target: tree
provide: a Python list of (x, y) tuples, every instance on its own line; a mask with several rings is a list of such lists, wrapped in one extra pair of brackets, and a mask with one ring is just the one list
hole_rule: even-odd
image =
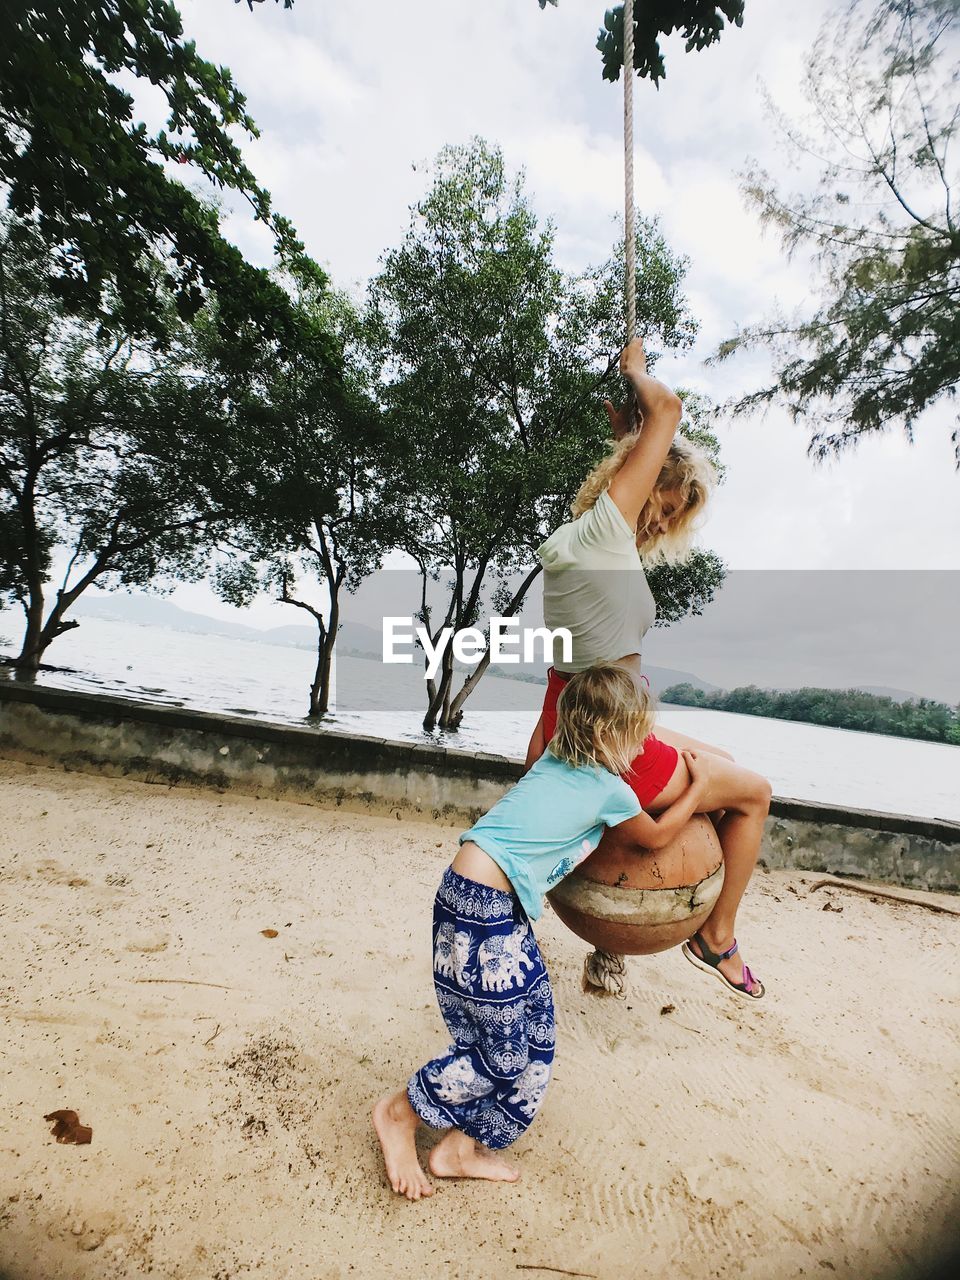
[[(646, 566), (646, 576), (657, 606), (656, 627), (665, 627), (689, 615), (700, 616), (705, 608), (713, 599), (725, 579), (726, 569), (722, 559), (714, 552), (695, 547), (681, 561), (661, 562)], [(725, 469), (720, 459), (719, 441), (709, 426), (716, 409), (710, 398), (702, 394), (679, 388), (677, 392), (683, 403), (683, 415), (678, 429), (680, 434), (703, 451), (711, 460), (720, 483), (724, 479)]]
[(259, 591), (271, 591), (279, 601), (309, 613), (318, 627), (318, 658), (309, 696), (309, 716), (323, 716), (329, 709), (333, 658), (340, 619), (341, 592), (354, 590), (362, 579), (380, 566), (384, 552), (398, 540), (394, 498), (376, 461), (389, 449), (363, 358), (365, 338), (360, 317), (348, 298), (300, 277), (286, 279), (304, 325), (312, 325), (319, 334), (335, 334), (346, 373), (337, 401), (330, 399), (325, 368), (306, 351), (280, 355), (269, 351), (242, 373), (242, 386), (234, 375), (223, 387), (241, 421), (259, 443), (240, 501), (242, 515), (212, 579), (219, 594), (231, 604), (245, 607)]
[[(744, 191), (764, 222), (777, 228), (789, 253), (809, 249), (822, 277), (822, 303), (811, 317), (776, 315), (721, 345), (720, 360), (743, 348), (762, 344), (772, 351), (776, 381), (742, 399), (739, 410), (780, 402), (811, 431), (810, 452), (819, 459), (836, 455), (866, 436), (899, 426), (910, 440), (925, 409), (955, 394), (960, 375), (960, 231), (955, 205), (960, 172), (950, 148), (960, 119), (957, 60), (958, 8), (952, 0), (888, 0), (868, 13), (856, 2), (841, 22), (824, 30), (807, 59), (805, 83), (814, 123), (806, 132), (777, 114), (779, 127), (798, 156), (812, 158), (821, 171), (815, 195), (785, 196), (765, 171), (755, 166), (746, 174)], [(960, 467), (960, 432), (951, 436)]]
[[(665, 66), (659, 42), (660, 37), (679, 31), (685, 39), (687, 51), (704, 49), (718, 40), (727, 20), (740, 27), (743, 22), (744, 0), (634, 0), (633, 14), (635, 27), (634, 66), (639, 75), (650, 79), (656, 84), (666, 76)], [(625, 6), (621, 4), (607, 11), (596, 43), (603, 60), (603, 78), (618, 81), (623, 63), (623, 18)], [(544, 10), (548, 4), (556, 7), (559, 0), (538, 0), (539, 7)], [(283, 0), (285, 10), (293, 8), (294, 0)], [(253, 4), (264, 0), (245, 0), (252, 12)]]
[(726, 569), (722, 560), (715, 552), (694, 548), (686, 558), (674, 563), (660, 563), (647, 567), (646, 576), (657, 606), (656, 627), (665, 627), (689, 615), (701, 616), (704, 608), (711, 602), (726, 577)]
[[(223, 495), (231, 491), (234, 471), (251, 469), (237, 460), (249, 443), (233, 433), (231, 417), (209, 381), (197, 376), (193, 332), (177, 316), (171, 299), (165, 301), (162, 353), (125, 335), (108, 336), (97, 323), (67, 315), (62, 298), (51, 290), (49, 252), (35, 228), (0, 223), (0, 592), (24, 610), (26, 626), (15, 666), (27, 675), (36, 671), (47, 649), (59, 635), (80, 624), (67, 618), (70, 607), (88, 586), (143, 586), (166, 574), (181, 580), (202, 574), (207, 546), (229, 522)], [(67, 561), (62, 581), (49, 602), (46, 587), (56, 551)]]
[(685, 682), (665, 689), (660, 698), (664, 702), (809, 723), (852, 730), (951, 743), (960, 743), (960, 709), (926, 698), (897, 701), (888, 696), (869, 693), (859, 689), (802, 688), (793, 690), (774, 690), (748, 686), (730, 690), (703, 691)]
[[(686, 51), (701, 50), (716, 42), (725, 26), (725, 19), (739, 27), (743, 24), (744, 0), (666, 0), (633, 0), (634, 42), (634, 68), (641, 78), (649, 78), (656, 86), (667, 75), (659, 41), (661, 36), (679, 32), (684, 36)], [(603, 78), (612, 81), (619, 80), (624, 61), (624, 20), (625, 4), (606, 11), (603, 26), (596, 41), (603, 60)], [(545, 0), (539, 0), (543, 9)]]
[[(539, 225), (524, 194), (522, 177), (509, 178), (500, 151), (477, 139), (470, 147), (445, 147), (436, 161), (432, 188), (416, 208), (403, 245), (387, 254), (371, 289), (373, 317), (380, 330), (382, 401), (397, 445), (388, 461), (392, 488), (406, 503), (400, 546), (412, 556), (421, 574), (421, 618), (434, 644), (445, 626), (457, 630), (477, 624), (484, 590), (491, 590), (497, 614), (513, 617), (540, 570), (531, 553), (568, 514), (569, 501), (602, 448), (606, 424), (599, 393), (614, 379), (621, 342), (622, 265), (616, 258), (579, 276), (564, 275), (553, 264), (553, 228)], [(671, 254), (655, 224), (640, 223), (640, 268), (651, 287), (642, 289), (640, 328), (665, 346), (687, 345), (696, 331), (679, 288), (685, 264)], [(450, 647), (436, 680), (428, 680), (425, 727), (456, 728), (465, 701), (488, 665), (488, 653), (457, 691)], [(449, 574), (446, 603), (439, 611), (428, 602), (428, 583)]]
[[(204, 60), (184, 37), (180, 15), (170, 0), (36, 0), (32, 3), (0, 5), (0, 181), (8, 185), (8, 207), (23, 221), (33, 223), (50, 248), (50, 286), (70, 308), (94, 315), (117, 332), (134, 336), (164, 332), (165, 297), (172, 293), (181, 316), (195, 315), (210, 291), (219, 298), (219, 311), (228, 332), (252, 323), (261, 340), (296, 341), (287, 295), (266, 273), (250, 265), (220, 231), (218, 211), (166, 172), (164, 162), (191, 164), (218, 187), (238, 191), (273, 232), (281, 261), (295, 260), (303, 250), (289, 222), (272, 211), (269, 194), (256, 181), (230, 131), (236, 125), (254, 137), (259, 134), (229, 71)], [(161, 89), (169, 107), (167, 126), (152, 134), (134, 118), (134, 101), (116, 79), (129, 74)], [(152, 265), (159, 257), (166, 264), (159, 279)]]

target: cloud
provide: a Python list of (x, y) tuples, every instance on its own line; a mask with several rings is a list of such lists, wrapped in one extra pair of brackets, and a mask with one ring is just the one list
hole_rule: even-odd
[[(615, 240), (622, 203), (621, 86), (603, 82), (594, 42), (604, 5), (568, 0), (542, 13), (532, 0), (484, 0), (483, 4), (453, 5), (437, 0), (337, 5), (256, 6), (256, 11), (185, 0), (185, 27), (205, 56), (230, 66), (262, 130), (261, 140), (244, 145), (249, 162), (337, 283), (363, 282), (375, 269), (380, 253), (399, 242), (426, 183), (422, 165), (443, 145), (480, 135), (502, 145), (509, 165), (525, 168), (535, 209), (556, 222), (558, 255), (565, 268), (579, 270), (606, 257)], [(810, 259), (787, 261), (775, 235), (762, 235), (756, 215), (744, 206), (737, 177), (751, 155), (788, 188), (798, 179), (792, 160), (764, 111), (760, 79), (790, 116), (802, 114), (801, 65), (822, 21), (836, 9), (826, 0), (801, 6), (749, 5), (743, 30), (729, 30), (715, 48), (685, 56), (677, 39), (666, 42), (668, 76), (660, 90), (638, 83), (636, 114), (637, 196), (641, 212), (660, 216), (671, 247), (690, 257), (687, 292), (702, 329), (694, 350), (665, 356), (657, 373), (723, 401), (767, 382), (770, 362), (763, 352), (749, 352), (717, 367), (702, 362), (736, 328), (770, 315), (774, 308), (812, 307)], [(737, 567), (947, 567), (960, 565), (960, 482), (951, 465), (949, 413), (938, 409), (925, 416), (914, 447), (895, 435), (869, 440), (838, 461), (817, 468), (806, 455), (808, 435), (783, 412), (717, 423), (729, 476), (717, 496), (703, 538)], [(228, 223), (230, 234), (259, 262), (270, 249), (261, 230), (238, 208)]]

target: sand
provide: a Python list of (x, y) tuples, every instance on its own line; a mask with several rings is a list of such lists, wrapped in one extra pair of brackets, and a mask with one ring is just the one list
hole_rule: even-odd
[[(369, 1119), (370, 1105), (446, 1044), (432, 989), (429, 929), (433, 893), (458, 831), (433, 824), (0, 762), (3, 1053), (0, 1068), (0, 1274), (7, 1280), (132, 1277), (479, 1277), (754, 1277), (915, 1275), (956, 1217), (960, 1135), (957, 937), (960, 919), (844, 891), (810, 891), (813, 874), (759, 872), (744, 903), (739, 934), (748, 960), (769, 986), (763, 1005), (745, 1005), (674, 953), (630, 961), (630, 994), (624, 1002), (581, 994), (582, 945), (548, 912), (537, 927), (558, 1000), (558, 1051), (554, 1078), (537, 1122), (511, 1151), (523, 1174), (517, 1186), (440, 1182), (434, 1197), (412, 1205), (389, 1192)], [(72, 1108), (93, 1132), (88, 1146), (57, 1144), (43, 1115)], [(957, 898), (911, 895), (959, 910)]]

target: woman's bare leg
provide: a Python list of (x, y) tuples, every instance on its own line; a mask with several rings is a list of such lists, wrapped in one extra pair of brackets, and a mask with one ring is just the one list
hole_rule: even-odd
[[(679, 732), (667, 729), (658, 723), (654, 726), (653, 734), (660, 740), (674, 746), (678, 751), (683, 749), (706, 752), (731, 761), (735, 758), (723, 749), (711, 744), (706, 743)], [(722, 808), (708, 813), (716, 828), (723, 818), (725, 812)]]
[(684, 749), (704, 751), (733, 761), (734, 757), (727, 751), (714, 745), (706, 743), (674, 730), (668, 729), (657, 722), (654, 727), (653, 733), (656, 738), (673, 746), (679, 750)]
[[(771, 786), (765, 778), (722, 757), (714, 756), (703, 811), (725, 810), (724, 815), (717, 824), (717, 831), (724, 857), (724, 883), (712, 913), (700, 931), (713, 952), (723, 952), (733, 945), (737, 911), (757, 861), (771, 796)], [(667, 807), (689, 786), (690, 779), (686, 764), (681, 756), (671, 780), (649, 808), (655, 813)], [(720, 963), (720, 971), (733, 982), (743, 982), (743, 962), (739, 953)], [(695, 953), (700, 949), (692, 942)]]

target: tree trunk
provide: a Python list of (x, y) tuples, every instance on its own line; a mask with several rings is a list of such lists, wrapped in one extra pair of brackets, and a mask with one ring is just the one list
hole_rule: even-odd
[(336, 640), (339, 626), (339, 589), (331, 586), (331, 609), (326, 629), (322, 625), (318, 649), (318, 661), (313, 682), (311, 688), (309, 717), (314, 718), (325, 716), (329, 710), (332, 676), (332, 666)]
[(458, 699), (453, 697), (452, 685), (454, 672), (451, 672), (447, 684), (439, 719), (439, 727), (444, 730), (455, 731), (459, 729), (463, 715)]
[[(462, 722), (464, 704), (483, 676), (490, 664), (490, 650), (489, 645), (473, 672), (465, 680), (459, 691), (453, 698), (445, 712), (446, 723), (442, 727), (458, 730)], [(525, 578), (501, 617), (512, 617), (516, 615), (532, 583), (542, 571), (542, 565), (537, 565)]]
[(33, 469), (26, 479), (23, 493), (18, 502), (23, 532), (23, 543), (28, 595), (28, 603), (24, 606), (26, 615), (26, 628), (20, 653), (14, 661), (16, 669), (34, 675), (40, 666), (43, 653), (53, 637), (43, 642), (44, 625), (43, 614), (45, 605), (44, 584), (35, 509), (34, 489), (37, 471)]
[(27, 541), (29, 602), (27, 609), (27, 626), (21, 651), (15, 662), (17, 668), (35, 673), (41, 664), (43, 655), (57, 637), (80, 626), (78, 621), (63, 622), (64, 615), (85, 590), (109, 569), (112, 555), (116, 549), (116, 538), (119, 516), (115, 522), (110, 537), (100, 549), (90, 567), (72, 587), (66, 589), (66, 578), (62, 588), (57, 591), (55, 603), (47, 619), (43, 620), (44, 598), (44, 580), (39, 563), (36, 523), (31, 506), (25, 525)]
[(27, 623), (20, 653), (12, 663), (18, 671), (30, 675), (35, 674), (39, 668), (43, 653), (50, 642), (41, 645), (43, 629), (42, 617), (44, 604), (42, 594), (37, 602), (32, 591), (30, 603), (26, 609)]
[(58, 592), (57, 601), (46, 621), (42, 619), (44, 599), (42, 588), (31, 590), (31, 599), (27, 614), (27, 627), (20, 655), (14, 661), (14, 666), (20, 671), (27, 673), (30, 678), (38, 671), (44, 654), (56, 638), (68, 631), (79, 627), (80, 623), (74, 620), (67, 622), (61, 621), (67, 609), (81, 593), (82, 588), (66, 593)]
[(423, 729), (427, 732), (432, 732), (436, 727), (444, 728), (444, 710), (449, 702), (449, 695), (453, 672), (452, 667), (452, 646), (447, 646), (442, 656), (439, 679), (427, 681), (428, 707), (422, 722)]
[(445, 728), (445, 713), (449, 703), (450, 689), (453, 675), (451, 650), (449, 646), (443, 656), (440, 677), (433, 687), (435, 691), (431, 697), (422, 725), (423, 729), (428, 732), (432, 732), (436, 727)]

